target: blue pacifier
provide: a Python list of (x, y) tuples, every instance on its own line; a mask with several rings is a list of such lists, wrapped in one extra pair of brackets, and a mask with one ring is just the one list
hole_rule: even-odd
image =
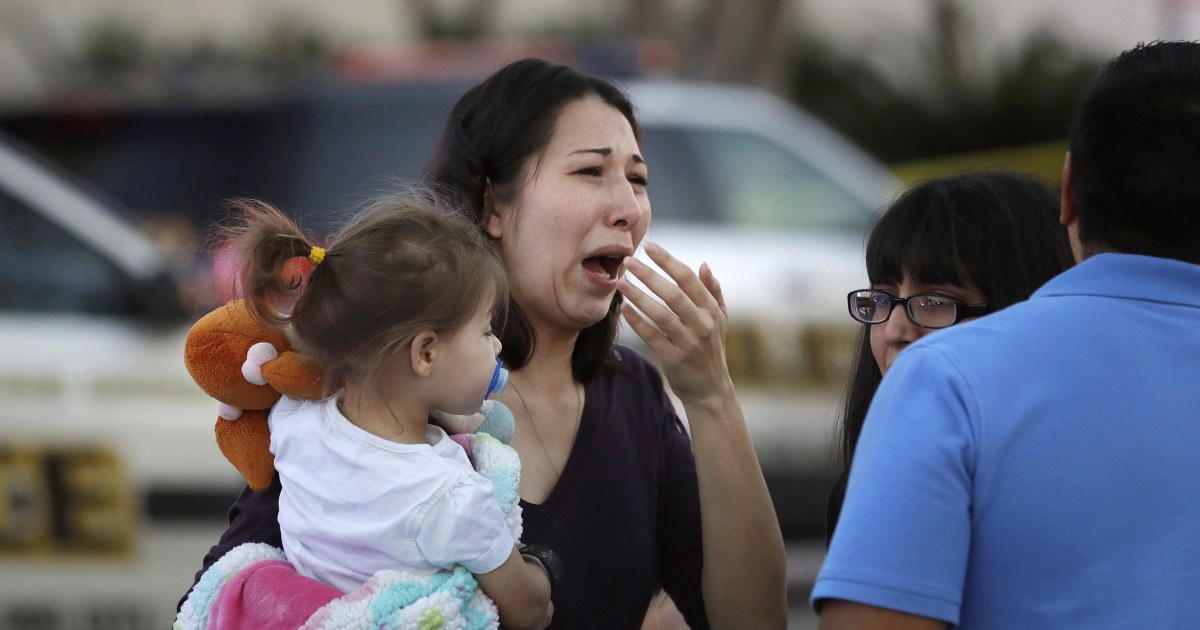
[(502, 360), (497, 356), (496, 363), (496, 367), (491, 381), (485, 396), (485, 400), (489, 398), (494, 394), (498, 394), (506, 388), (509, 380), (509, 371), (502, 366)]

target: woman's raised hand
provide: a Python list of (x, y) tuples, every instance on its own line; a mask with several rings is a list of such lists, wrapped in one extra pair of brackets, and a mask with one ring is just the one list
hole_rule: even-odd
[(786, 562), (782, 535), (727, 367), (725, 345), (728, 316), (720, 285), (706, 264), (701, 265), (697, 274), (656, 244), (647, 244), (644, 251), (670, 279), (643, 263), (627, 258), (626, 267), (647, 289), (641, 290), (626, 277), (617, 285), (628, 301), (622, 311), (631, 328), (658, 354), (666, 378), (683, 403), (690, 424), (700, 500), (704, 556), (703, 587), (706, 611), (713, 627), (786, 628)]
[(622, 307), (623, 315), (631, 327), (658, 356), (665, 374), (674, 392), (685, 402), (697, 401), (712, 395), (724, 395), (731, 384), (725, 353), (725, 336), (728, 319), (727, 310), (719, 283), (705, 262), (697, 274), (657, 244), (647, 243), (644, 249), (649, 258), (669, 276), (669, 280), (649, 266), (631, 257), (625, 259), (626, 267), (660, 302), (626, 278), (621, 279), (619, 290), (629, 302)]

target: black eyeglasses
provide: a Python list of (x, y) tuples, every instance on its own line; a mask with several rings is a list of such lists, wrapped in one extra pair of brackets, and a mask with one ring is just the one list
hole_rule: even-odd
[(935, 329), (948, 327), (970, 317), (977, 317), (990, 313), (990, 306), (986, 304), (966, 304), (945, 295), (931, 293), (914, 295), (904, 298), (895, 297), (884, 291), (873, 289), (851, 291), (848, 295), (848, 306), (850, 314), (856, 321), (867, 324), (879, 324), (887, 321), (895, 305), (900, 304), (904, 305), (908, 319), (918, 326)]

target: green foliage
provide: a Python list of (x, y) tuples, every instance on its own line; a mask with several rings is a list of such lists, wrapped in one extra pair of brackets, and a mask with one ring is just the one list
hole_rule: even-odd
[(84, 88), (126, 97), (220, 96), (254, 90), (263, 90), (326, 75), (329, 67), (332, 44), (320, 28), (292, 19), (281, 19), (252, 34), (243, 41), (223, 42), (212, 36), (186, 42), (152, 39), (148, 27), (115, 18), (105, 18), (84, 31), (84, 41), (78, 56), (66, 55), (55, 62), (64, 68), (60, 82), (67, 91)]
[(86, 31), (82, 54), (86, 70), (101, 80), (110, 79), (133, 71), (146, 56), (149, 47), (146, 35), (126, 22), (110, 18), (100, 21)]
[(916, 79), (901, 83), (861, 57), (840, 53), (836, 47), (807, 36), (796, 46), (790, 71), (793, 100), (830, 124), (887, 163), (1065, 139), (1076, 102), (1102, 62), (1097, 56), (1072, 48), (1047, 30), (1035, 32), (1012, 53), (983, 60), (980, 51), (965, 48), (965, 22), (946, 7), (954, 5), (948, 0), (937, 2), (932, 39), (915, 43), (912, 51), (896, 51), (895, 58), (912, 58), (918, 69), (905, 74)]

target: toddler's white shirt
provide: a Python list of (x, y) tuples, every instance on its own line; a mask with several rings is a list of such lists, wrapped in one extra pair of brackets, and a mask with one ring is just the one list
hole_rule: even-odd
[(460, 564), (476, 575), (497, 569), (509, 556), (514, 544), (491, 482), (474, 471), (462, 447), (448, 438), (442, 429), (429, 424), (425, 444), (399, 444), (373, 435), (351, 423), (337, 408), (337, 396), (319, 401), (299, 401), (283, 396), (269, 413), (270, 445), (282, 485), (278, 517), (285, 553), (298, 572), (348, 592), (358, 587), (381, 569), (406, 570), (422, 576)]

